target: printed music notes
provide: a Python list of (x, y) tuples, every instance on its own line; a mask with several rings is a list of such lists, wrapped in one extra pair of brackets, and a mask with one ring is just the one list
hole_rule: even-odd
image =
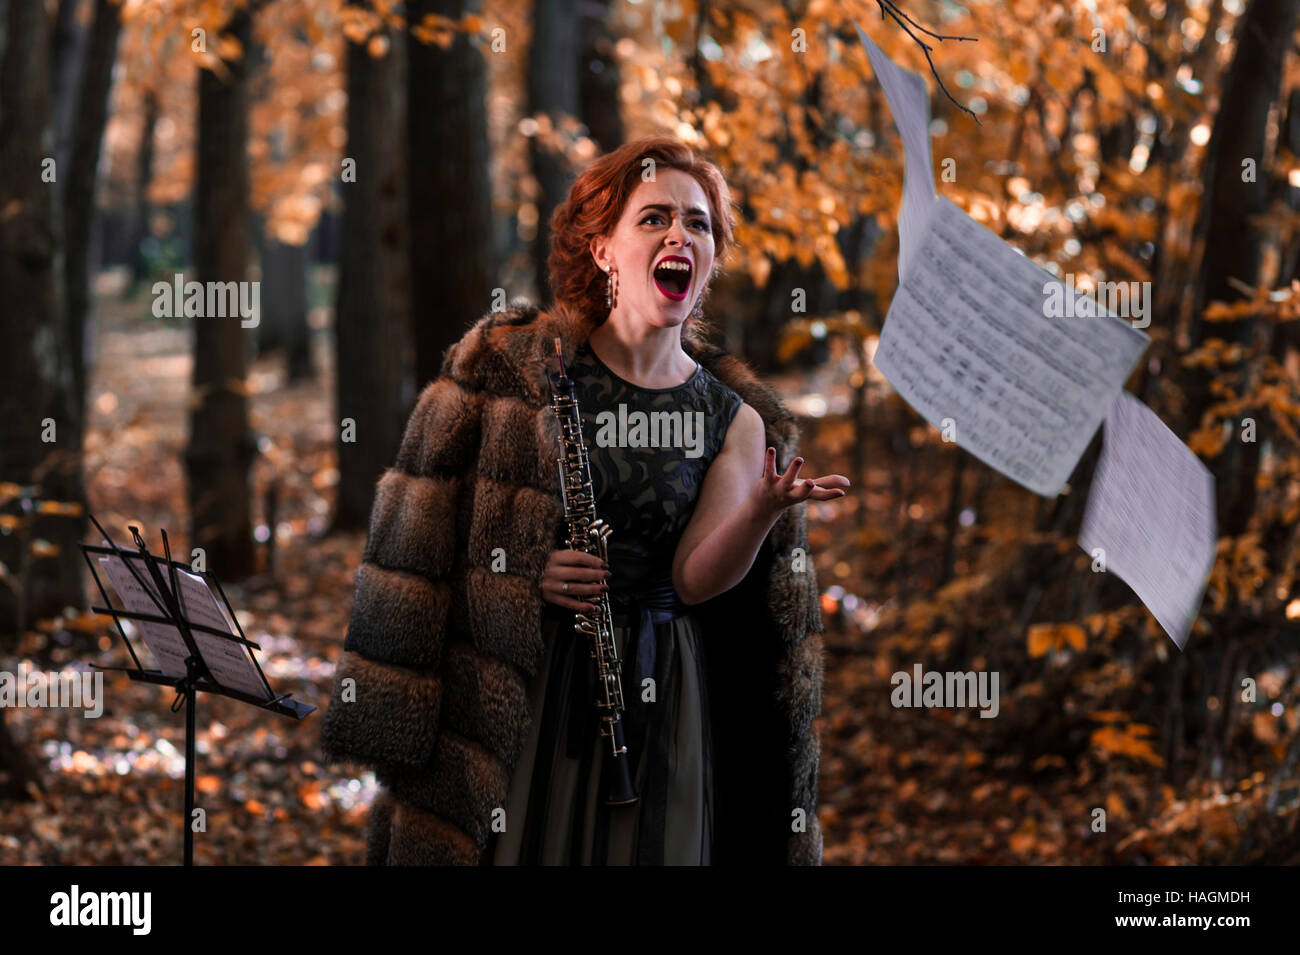
[(1044, 313), (1044, 285), (1060, 282), (975, 221), (949, 200), (940, 196), (892, 302), (875, 355), (875, 365), (905, 400), (936, 428), (955, 430), (955, 442), (983, 461), (1034, 492), (1050, 497), (1059, 493), (1146, 345), (1147, 335), (1108, 315), (1049, 318)]
[[(201, 631), (193, 630), (194, 641), (213, 675), (224, 686), (255, 697), (270, 700), (274, 695), (242, 645)], [(156, 586), (149, 576), (142, 555), (124, 551), (125, 558), (134, 561), (136, 572), (145, 583), (143, 588), (121, 557), (100, 556), (99, 564), (128, 611), (163, 616), (159, 609), (161, 598)], [(236, 630), (227, 619), (218, 600), (202, 577), (186, 571), (178, 571), (177, 577), (184, 614), (190, 622), (235, 635)], [(167, 677), (183, 677), (186, 673), (185, 661), (190, 653), (181, 634), (175, 625), (146, 621), (134, 621), (134, 625), (158, 663), (160, 671)]]
[(895, 65), (858, 26), (858, 32), (893, 115), (905, 150), (905, 179), (899, 217), (899, 283), (875, 351), (874, 364), (895, 389), (923, 418), (986, 464), (1042, 496), (1059, 494), (1103, 419), (1107, 420), (1103, 455), (1090, 491), (1080, 543), (1086, 550), (1104, 549), (1107, 568), (1129, 583), (1181, 650), (1196, 616), (1216, 546), (1213, 477), (1199, 460), (1138, 400), (1121, 389), (1146, 347), (1149, 336), (1084, 299), (1075, 309), (1076, 292), (935, 192), (929, 140), (929, 103), (923, 78)]
[(1217, 535), (1214, 480), (1208, 469), (1149, 408), (1128, 392), (1121, 392), (1106, 417), (1103, 450), (1094, 475), (1078, 540), (1081, 547), (1093, 555), (1099, 547), (1108, 572), (1114, 572), (1130, 586), (1181, 650), (1200, 606), (1206, 580), (1215, 560)]

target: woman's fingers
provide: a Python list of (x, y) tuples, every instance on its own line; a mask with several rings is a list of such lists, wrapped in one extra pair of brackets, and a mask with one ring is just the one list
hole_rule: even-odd
[(552, 598), (550, 602), (554, 604), (571, 610), (587, 612), (593, 611), (597, 609), (595, 604), (590, 603), (567, 597), (560, 596)]
[(846, 495), (846, 491), (838, 488), (830, 488), (814, 487), (811, 491), (808, 496), (812, 499), (820, 501), (837, 499)]
[(803, 465), (803, 461), (802, 457), (797, 457), (785, 467), (785, 471), (776, 482), (776, 489), (780, 491), (788, 491), (799, 485), (796, 479)]
[(567, 582), (569, 593), (584, 594), (600, 593), (602, 583), (609, 579), (610, 572), (599, 556), (571, 549), (553, 551), (543, 574), (542, 583), (543, 594), (546, 599), (571, 609), (580, 609), (575, 602), (560, 602), (565, 595), (563, 588)]
[(595, 604), (581, 598), (585, 596), (601, 593), (603, 585), (597, 584), (578, 584), (570, 583), (567, 594), (563, 589), (563, 582), (553, 581), (543, 587), (543, 595), (546, 600), (558, 606), (573, 610), (595, 610)]
[(763, 485), (768, 493), (772, 494), (782, 507), (811, 499), (820, 501), (836, 499), (845, 495), (850, 483), (843, 475), (831, 475), (803, 480), (798, 477), (805, 460), (801, 455), (793, 459), (782, 474), (777, 474), (775, 467), (776, 448), (769, 446), (766, 451)]
[(606, 581), (611, 576), (603, 561), (596, 555), (570, 549), (552, 551), (541, 581), (541, 587), (544, 599), (557, 606), (576, 611), (593, 611), (596, 605), (582, 598), (594, 596), (609, 589)]
[(768, 448), (768, 472), (764, 483), (783, 507), (809, 500), (825, 501), (832, 500), (845, 496), (850, 485), (849, 479), (842, 475), (835, 474), (812, 478), (799, 479), (798, 474), (805, 461), (802, 457), (793, 458), (783, 475), (777, 476), (772, 466), (774, 449)]
[[(566, 595), (570, 596), (577, 595), (582, 596), (600, 593), (608, 589), (608, 585), (601, 581), (590, 583), (556, 580), (553, 585), (555, 592), (560, 595)], [(567, 592), (564, 587), (564, 583), (568, 583)]]
[[(838, 491), (834, 496), (841, 496), (850, 485), (849, 479), (841, 475), (830, 475), (808, 480), (809, 486), (816, 490)], [(826, 499), (820, 497), (817, 499)]]
[[(559, 596), (596, 594), (608, 590), (608, 578), (603, 571), (582, 571), (571, 569), (566, 571), (565, 577), (550, 574), (544, 575), (542, 582), (543, 594)], [(582, 578), (572, 576), (580, 573), (588, 576)]]
[(848, 479), (841, 475), (830, 475), (811, 479), (806, 479), (796, 486), (799, 500), (810, 499), (821, 501), (835, 499), (845, 496), (846, 490), (850, 485)]
[(579, 584), (584, 584), (590, 582), (600, 582), (609, 579), (610, 572), (601, 568), (579, 567), (564, 567), (562, 570), (553, 575), (557, 587), (566, 581), (570, 582), (570, 590)]
[(601, 568), (605, 565), (599, 556), (571, 549), (552, 551), (551, 563), (566, 566), (575, 566)]

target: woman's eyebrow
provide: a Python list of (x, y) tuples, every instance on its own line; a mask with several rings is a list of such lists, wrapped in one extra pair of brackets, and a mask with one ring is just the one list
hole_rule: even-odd
[[(638, 215), (648, 210), (658, 210), (666, 212), (672, 212), (672, 206), (665, 204), (647, 204), (639, 211)], [(688, 215), (697, 214), (707, 217), (707, 212), (697, 207), (693, 207), (685, 211)]]

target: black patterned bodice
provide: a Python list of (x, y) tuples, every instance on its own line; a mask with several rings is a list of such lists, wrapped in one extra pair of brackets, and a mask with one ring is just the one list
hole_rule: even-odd
[(691, 517), (708, 467), (721, 451), (727, 430), (743, 402), (740, 396), (698, 363), (692, 378), (674, 388), (646, 389), (625, 381), (608, 369), (585, 342), (566, 368), (574, 383), (592, 475), (597, 515), (612, 527), (608, 542), (613, 586), (619, 590), (670, 576), (676, 546)]

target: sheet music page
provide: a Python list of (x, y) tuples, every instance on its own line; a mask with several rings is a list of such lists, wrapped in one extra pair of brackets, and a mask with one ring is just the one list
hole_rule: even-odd
[(904, 149), (904, 186), (899, 217), (899, 274), (901, 278), (914, 255), (936, 200), (929, 133), (930, 114), (927, 88), (922, 77), (895, 64), (855, 22), (856, 27), (877, 79), (884, 92)]
[(874, 364), (903, 398), (926, 419), (982, 461), (1040, 495), (1058, 495), (1148, 341), (1148, 336), (1102, 310), (1066, 318), (1047, 317), (1045, 285), (1059, 284), (1061, 294), (1074, 295), (1063, 283), (1028, 259), (944, 197), (939, 197), (913, 260), (895, 294), (875, 353)]
[(1107, 572), (1114, 572), (1132, 588), (1181, 651), (1200, 608), (1206, 582), (1215, 560), (1217, 537), (1214, 479), (1210, 471), (1149, 408), (1128, 392), (1122, 392), (1106, 417), (1102, 453), (1092, 481), (1078, 542), (1086, 552), (1102, 548)]
[[(178, 630), (170, 625), (132, 619), (131, 624), (136, 628), (164, 674), (169, 677), (182, 677), (186, 674), (185, 660), (188, 656), (188, 650)], [(164, 615), (148, 594), (158, 592), (151, 584), (148, 592), (138, 583), (121, 558), (113, 556), (102, 556), (97, 559), (103, 572), (117, 593), (125, 609), (131, 612)], [(137, 568), (144, 577), (142, 566), (137, 563)], [(102, 546), (109, 546), (105, 541)]]
[[(263, 699), (269, 699), (273, 696), (249, 656), (251, 650), (231, 641), (199, 631), (192, 631), (195, 642), (212, 673), (223, 686)], [(189, 621), (238, 636), (203, 577), (187, 571), (177, 570), (181, 605)], [(188, 650), (180, 633), (174, 626), (133, 620), (166, 676), (184, 676)], [(127, 609), (137, 612), (159, 614), (157, 607), (119, 557), (103, 556), (99, 561)], [(127, 556), (135, 562), (135, 568), (147, 585), (149, 592), (158, 597), (158, 591), (148, 574), (147, 566), (142, 556), (128, 552)], [(171, 575), (164, 570), (165, 580)]]

